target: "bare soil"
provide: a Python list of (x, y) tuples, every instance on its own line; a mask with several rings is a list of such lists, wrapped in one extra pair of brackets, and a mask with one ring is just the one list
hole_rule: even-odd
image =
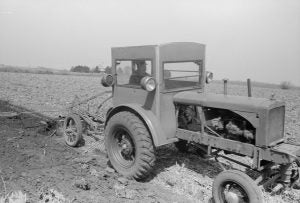
[[(149, 181), (143, 182), (138, 182), (120, 177), (117, 173), (107, 165), (108, 161), (105, 154), (98, 152), (91, 154), (86, 154), (79, 148), (71, 148), (64, 144), (63, 138), (57, 135), (51, 136), (51, 130), (48, 131), (40, 124), (41, 118), (29, 116), (25, 117), (9, 118), (0, 117), (0, 174), (2, 180), (0, 184), (0, 197), (12, 191), (20, 190), (27, 194), (29, 198), (28, 202), (47, 202), (47, 194), (62, 194), (65, 200), (60, 202), (146, 202), (192, 202), (192, 199), (184, 195), (176, 194), (169, 189)], [(6, 112), (11, 111), (10, 106), (1, 101), (0, 112)], [(162, 170), (165, 166), (161, 167), (158, 165), (157, 171)], [(50, 191), (57, 191), (58, 193), (52, 192)]]

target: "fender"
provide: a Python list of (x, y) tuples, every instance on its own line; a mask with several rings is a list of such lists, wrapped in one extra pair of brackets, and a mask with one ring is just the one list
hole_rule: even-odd
[(107, 123), (112, 116), (117, 113), (121, 111), (128, 111), (133, 113), (137, 115), (145, 124), (150, 132), (151, 135), (155, 146), (159, 146), (170, 143), (176, 141), (173, 139), (166, 139), (166, 138), (158, 120), (152, 111), (145, 109), (141, 106), (138, 104), (134, 104), (130, 103), (132, 104), (123, 104), (115, 107), (108, 112), (107, 118), (105, 122), (105, 128), (107, 124)]

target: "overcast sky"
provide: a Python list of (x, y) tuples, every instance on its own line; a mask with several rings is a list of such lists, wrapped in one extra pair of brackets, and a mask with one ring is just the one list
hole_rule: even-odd
[(122, 46), (156, 44), (178, 41), (186, 41), (197, 42), (206, 44), (206, 69), (213, 71), (217, 79), (228, 78), (234, 80), (244, 80), (249, 77), (257, 81), (277, 83), (284, 81), (289, 81), (300, 86), (300, 0), (181, 0), (75, 0), (0, 0), (0, 64), (6, 64), (24, 66), (43, 66), (53, 68), (68, 69), (72, 66), (81, 64), (93, 67), (100, 65), (111, 65), (110, 48), (114, 46)]

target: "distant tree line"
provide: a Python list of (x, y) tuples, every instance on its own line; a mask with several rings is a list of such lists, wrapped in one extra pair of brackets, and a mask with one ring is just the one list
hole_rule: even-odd
[[(130, 70), (129, 73), (127, 70), (128, 68), (131, 69), (130, 67), (125, 67), (124, 71), (121, 67), (118, 67), (117, 69), (117, 73), (118, 75), (125, 74), (129, 75), (130, 74)], [(105, 73), (110, 74), (112, 73), (112, 70), (110, 66), (107, 66), (104, 71)]]
[(91, 68), (87, 66), (83, 65), (79, 65), (71, 67), (70, 72), (74, 72), (87, 73), (98, 73), (110, 71), (111, 72), (110, 68), (111, 69), (108, 65), (104, 70), (102, 68), (102, 71), (99, 67), (99, 66), (94, 67), (96, 68)]
[(70, 71), (73, 72), (90, 73), (88, 72), (90, 72), (90, 68), (87, 66), (82, 65), (78, 65), (73, 67), (72, 67)]

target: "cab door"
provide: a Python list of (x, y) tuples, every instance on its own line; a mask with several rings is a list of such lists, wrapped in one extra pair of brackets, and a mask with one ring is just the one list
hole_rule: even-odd
[(116, 83), (114, 86), (113, 97), (114, 95), (114, 106), (129, 103), (135, 103), (140, 105), (144, 108), (151, 111), (155, 112), (155, 91), (149, 92), (143, 89), (140, 84), (141, 79), (146, 76), (150, 76), (154, 77), (154, 72), (153, 61), (148, 59), (135, 59), (133, 60), (115, 60), (114, 68), (115, 72), (116, 79)]

